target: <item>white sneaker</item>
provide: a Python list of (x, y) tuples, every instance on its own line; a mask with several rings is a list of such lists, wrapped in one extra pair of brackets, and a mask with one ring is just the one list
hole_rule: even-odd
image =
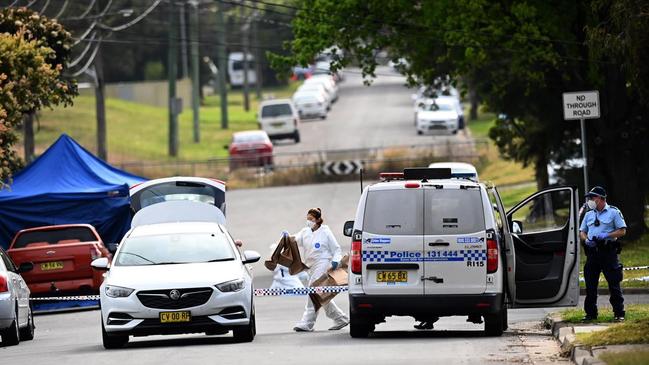
[(331, 331), (339, 330), (349, 325), (349, 321), (348, 320), (344, 320), (336, 324), (330, 328), (328, 329)]
[(306, 328), (302, 326), (297, 325), (292, 329), (296, 332), (313, 332), (313, 329)]

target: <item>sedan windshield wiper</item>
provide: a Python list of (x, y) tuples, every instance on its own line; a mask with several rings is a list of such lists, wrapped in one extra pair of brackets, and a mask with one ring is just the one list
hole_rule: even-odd
[(152, 264), (156, 264), (155, 262), (145, 257), (138, 254), (133, 253), (129, 252), (120, 252), (120, 256), (122, 254), (126, 254), (138, 257), (139, 258)]
[(233, 258), (222, 258), (220, 259), (215, 259), (207, 261), (205, 262), (219, 262), (228, 261), (232, 261), (235, 259)]

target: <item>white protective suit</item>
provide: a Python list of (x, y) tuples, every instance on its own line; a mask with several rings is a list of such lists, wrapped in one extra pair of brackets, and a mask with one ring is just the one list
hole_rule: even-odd
[[(329, 227), (325, 225), (321, 225), (314, 233), (310, 228), (306, 227), (299, 231), (295, 236), (298, 245), (304, 252), (303, 258), (305, 263), (310, 269), (308, 270), (309, 278), (309, 287), (316, 280), (322, 276), (331, 266), (332, 261), (340, 262), (342, 255), (341, 249)], [(301, 321), (296, 324), (296, 328), (306, 331), (312, 331), (318, 314), (315, 310), (313, 303), (310, 298), (307, 298), (307, 302), (303, 316)], [(332, 319), (335, 323), (334, 327), (348, 323), (348, 318), (344, 313), (332, 300), (323, 307), (328, 318)]]

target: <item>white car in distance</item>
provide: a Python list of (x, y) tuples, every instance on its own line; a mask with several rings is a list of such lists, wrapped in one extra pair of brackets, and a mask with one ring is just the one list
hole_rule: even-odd
[(303, 85), (314, 84), (322, 84), (330, 95), (333, 102), (337, 101), (338, 97), (338, 87), (334, 79), (331, 75), (325, 74), (320, 74), (318, 75), (314, 75), (309, 78), (305, 81)]
[(332, 105), (332, 97), (333, 97), (323, 84), (317, 83), (312, 83), (308, 84), (304, 84), (299, 87), (296, 91), (293, 96), (293, 101), (298, 95), (307, 94), (316, 94), (324, 99), (326, 106), (326, 110), (329, 111)]
[(120, 348), (127, 344), (130, 336), (140, 336), (189, 333), (224, 334), (232, 330), (235, 341), (246, 342), (252, 341), (256, 333), (252, 278), (250, 271), (246, 264), (257, 262), (260, 258), (259, 253), (252, 251), (240, 252), (236, 244), (224, 226), (225, 218), (220, 210), (213, 205), (189, 201), (173, 201), (151, 205), (139, 211), (133, 219), (132, 228), (122, 240), (110, 266), (107, 258), (101, 258), (91, 262), (94, 269), (107, 271), (100, 293), (103, 344), (106, 349)]
[(440, 98), (436, 99), (431, 99), (423, 101), (419, 104), (416, 114), (416, 128), (419, 135), (426, 133), (449, 133), (456, 134), (459, 128), (459, 116), (454, 101), (446, 98)]
[(293, 97), (293, 102), (298, 111), (300, 118), (308, 118), (313, 117), (323, 119), (327, 118), (328, 105), (323, 95), (317, 92), (306, 92), (295, 93)]

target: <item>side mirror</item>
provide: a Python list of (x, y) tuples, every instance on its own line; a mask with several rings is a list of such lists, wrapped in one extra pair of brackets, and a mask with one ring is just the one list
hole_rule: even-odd
[(235, 245), (238, 247), (242, 247), (243, 245), (243, 241), (238, 239), (236, 240), (234, 240)]
[(108, 243), (106, 246), (108, 250), (111, 254), (115, 254), (119, 246), (119, 243)]
[(107, 271), (109, 268), (109, 262), (108, 258), (104, 257), (103, 257), (96, 259), (91, 262), (91, 267), (94, 269), (101, 271)]
[(18, 272), (19, 274), (29, 272), (33, 270), (34, 266), (32, 262), (25, 262), (21, 263), (17, 270), (17, 274)]
[(243, 263), (246, 264), (254, 263), (260, 260), (261, 257), (259, 253), (255, 251), (249, 250), (246, 251), (245, 250), (243, 254), (244, 258)]
[(520, 234), (523, 233), (523, 225), (521, 221), (518, 221), (514, 220), (513, 222), (512, 220), (511, 229), (512, 233), (516, 234)]
[(352, 235), (353, 230), (354, 226), (354, 221), (346, 221), (344, 225), (343, 232), (344, 236), (351, 237)]

